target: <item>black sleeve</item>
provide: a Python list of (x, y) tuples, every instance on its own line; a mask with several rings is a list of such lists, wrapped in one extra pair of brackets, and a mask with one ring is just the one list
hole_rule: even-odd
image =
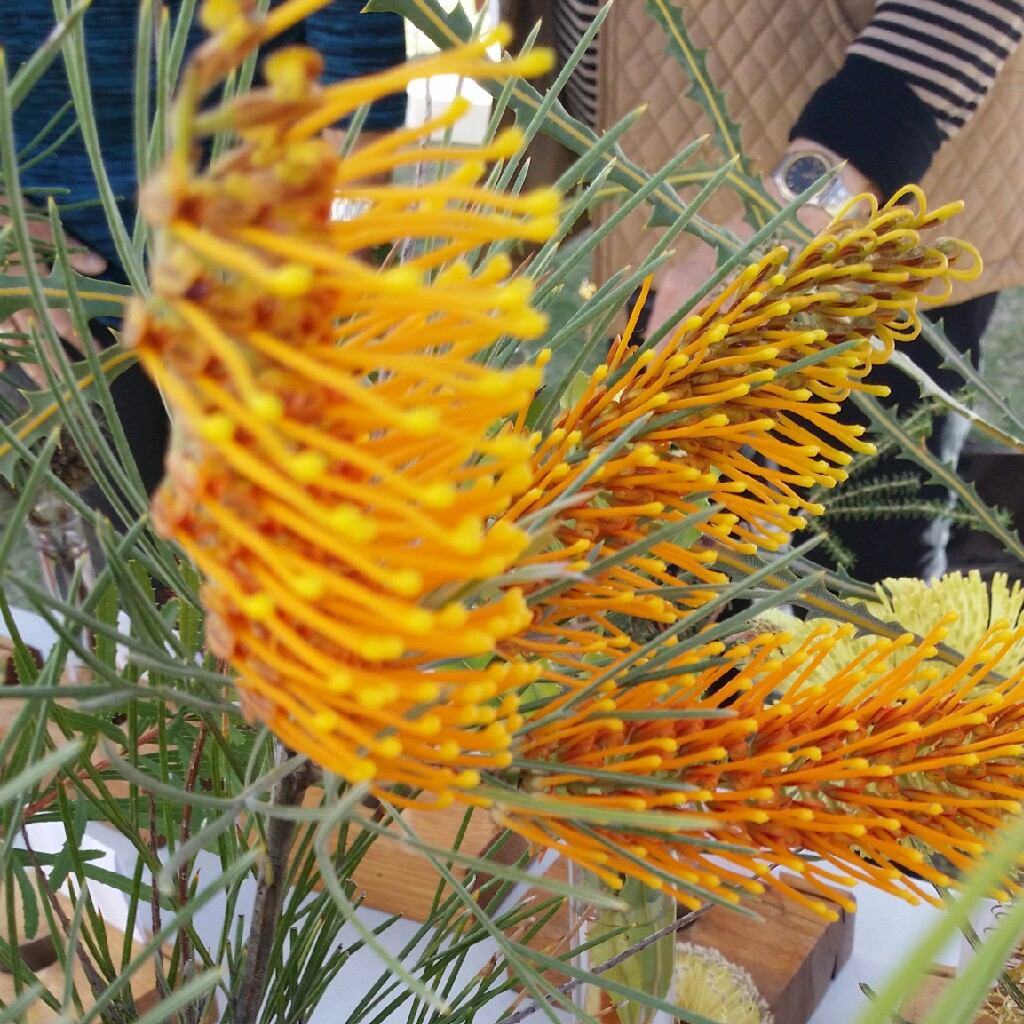
[(923, 176), (944, 139), (933, 110), (918, 97), (900, 72), (864, 57), (850, 55), (837, 75), (816, 90), (791, 130), (790, 138), (807, 137), (833, 150), (877, 184), (882, 195), (887, 197), (909, 182), (917, 182)]

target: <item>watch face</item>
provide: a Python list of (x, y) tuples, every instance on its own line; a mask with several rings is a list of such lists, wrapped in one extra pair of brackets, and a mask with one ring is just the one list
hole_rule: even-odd
[(783, 179), (784, 186), (795, 196), (802, 194), (831, 169), (829, 165), (821, 156), (814, 154), (803, 154), (795, 156), (785, 169)]

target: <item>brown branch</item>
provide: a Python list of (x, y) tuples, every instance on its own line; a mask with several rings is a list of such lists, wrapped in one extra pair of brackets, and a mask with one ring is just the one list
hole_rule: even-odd
[[(91, 770), (83, 769), (72, 775), (61, 775), (52, 782), (49, 789), (33, 803), (26, 805), (23, 812), (26, 819), (30, 819), (34, 815), (50, 806), (57, 798), (59, 794), (59, 787), (70, 788), (75, 781), (84, 784), (90, 780)], [(159, 726), (154, 726), (141, 735), (136, 742), (136, 747), (140, 747), (152, 742), (159, 738)], [(103, 771), (111, 767), (110, 759), (102, 759), (92, 764), (92, 771)]]
[[(265, 996), (268, 970), (286, 892), (287, 869), (296, 831), (297, 822), (273, 816), (271, 811), (266, 826), (266, 854), (260, 864), (257, 882), (257, 888), (240, 981), (231, 999), (233, 1024), (255, 1024)], [(275, 784), (271, 796), (271, 806), (284, 807), (299, 806), (307, 789), (316, 776), (316, 768), (308, 761)], [(275, 767), (294, 757), (294, 753), (275, 739), (274, 744)]]

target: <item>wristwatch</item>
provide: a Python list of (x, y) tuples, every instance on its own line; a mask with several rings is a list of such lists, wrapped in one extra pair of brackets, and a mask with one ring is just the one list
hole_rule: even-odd
[[(797, 150), (786, 154), (771, 175), (784, 200), (789, 203), (796, 199), (821, 178), (836, 166), (837, 160), (834, 155), (812, 150)], [(806, 205), (820, 207), (833, 217), (855, 196), (837, 175), (815, 195), (806, 201)]]

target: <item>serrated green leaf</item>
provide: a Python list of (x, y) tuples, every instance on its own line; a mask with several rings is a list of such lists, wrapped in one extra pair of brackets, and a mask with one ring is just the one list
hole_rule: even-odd
[[(96, 604), (96, 617), (111, 628), (117, 627), (120, 605), (119, 597), (112, 581), (108, 581), (101, 591), (100, 596)], [(94, 635), (94, 650), (97, 658), (112, 668), (116, 665), (117, 642), (110, 635), (103, 633), (98, 633)]]
[[(4, 428), (23, 445), (31, 448), (60, 424), (60, 407), (48, 389), (23, 391), (28, 410)], [(99, 358), (107, 381), (111, 382), (132, 365), (136, 358), (134, 353), (115, 345), (103, 352)], [(16, 485), (16, 472), (22, 458), (12, 440), (0, 441), (0, 477)], [(88, 397), (97, 378), (82, 364), (75, 364), (74, 371), (77, 379), (75, 386), (83, 396)]]
[[(117, 283), (83, 275), (72, 270), (73, 283), (90, 319), (102, 317), (123, 317), (125, 303), (133, 294), (129, 287)], [(17, 311), (32, 308), (32, 302), (29, 290), (22, 275), (0, 275), (0, 323)], [(68, 284), (60, 268), (55, 264), (49, 275), (40, 280), (49, 308), (69, 308)]]
[(18, 859), (14, 857), (10, 864), (11, 874), (15, 880), (21, 893), (22, 907), (22, 918), (23, 938), (29, 940), (34, 939), (37, 933), (39, 922), (38, 890), (29, 878), (25, 869)]

